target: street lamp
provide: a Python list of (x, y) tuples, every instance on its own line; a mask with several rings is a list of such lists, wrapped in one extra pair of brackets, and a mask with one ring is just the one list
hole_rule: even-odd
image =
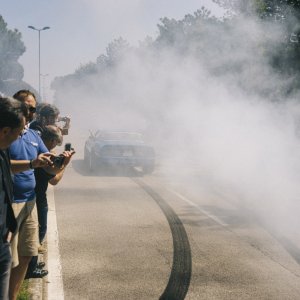
[(42, 78), (42, 89), (43, 93), (42, 91), (43, 97), (42, 95), (42, 100), (45, 101), (46, 97), (46, 89), (45, 80), (48, 75), (49, 77), (49, 74), (40, 74), (40, 75)]
[(38, 31), (38, 41), (39, 45), (38, 43), (39, 49), (39, 63), (38, 68), (39, 68), (38, 72), (39, 76), (38, 75), (39, 81), (39, 96), (41, 93), (41, 89), (40, 78), (41, 74), (40, 67), (40, 32), (44, 30), (50, 29), (51, 28), (47, 26), (40, 29), (36, 28), (33, 26), (28, 26), (28, 28)]

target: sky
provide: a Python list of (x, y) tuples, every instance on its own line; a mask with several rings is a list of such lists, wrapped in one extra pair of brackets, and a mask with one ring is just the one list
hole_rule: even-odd
[(133, 47), (148, 36), (155, 38), (158, 33), (157, 25), (162, 17), (181, 19), (187, 14), (191, 14), (203, 6), (207, 7), (215, 16), (222, 16), (223, 10), (210, 0), (132, 0), (54, 0), (50, 1), (42, 0), (0, 0), (1, 6), (0, 13), (8, 25), (9, 29), (18, 29), (22, 34), (22, 38), (27, 50), (19, 59), (24, 68), (24, 80), (38, 90), (38, 32), (28, 28), (29, 24), (39, 29), (49, 25), (50, 30), (41, 31), (41, 90), (42, 96), (51, 98), (50, 83), (57, 76), (62, 76), (72, 73), (81, 65), (91, 62), (95, 62), (97, 57), (101, 54), (105, 54), (107, 45), (115, 39), (121, 37), (127, 40)]

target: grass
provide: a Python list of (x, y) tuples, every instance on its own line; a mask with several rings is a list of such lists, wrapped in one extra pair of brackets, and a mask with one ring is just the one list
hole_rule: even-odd
[(28, 293), (29, 282), (28, 280), (24, 280), (21, 287), (18, 295), (17, 300), (29, 300), (29, 291)]

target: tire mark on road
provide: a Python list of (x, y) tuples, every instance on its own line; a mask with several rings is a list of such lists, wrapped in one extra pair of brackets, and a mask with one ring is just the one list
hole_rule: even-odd
[(154, 199), (161, 209), (166, 217), (170, 227), (172, 235), (173, 241), (173, 261), (172, 268), (167, 286), (162, 294), (159, 299), (162, 300), (183, 300), (185, 297), (188, 291), (190, 283), (192, 270), (192, 263), (191, 250), (187, 234), (185, 230), (184, 226), (179, 218), (172, 208), (168, 205), (164, 199), (149, 186), (145, 184), (142, 180), (135, 178), (131, 179), (138, 185)]

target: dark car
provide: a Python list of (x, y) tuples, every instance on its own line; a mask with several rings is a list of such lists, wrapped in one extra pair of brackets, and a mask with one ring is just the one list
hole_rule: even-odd
[(101, 166), (112, 166), (135, 167), (139, 167), (145, 175), (153, 172), (155, 163), (155, 153), (153, 148), (145, 143), (141, 134), (133, 132), (117, 132), (97, 131), (95, 134), (91, 134), (85, 144), (84, 153), (84, 159), (90, 171), (92, 171)]

